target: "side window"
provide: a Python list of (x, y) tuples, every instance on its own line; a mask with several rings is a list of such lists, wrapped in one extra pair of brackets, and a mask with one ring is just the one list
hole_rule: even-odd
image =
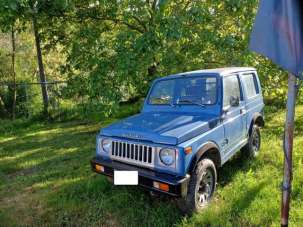
[(248, 99), (255, 96), (260, 93), (257, 80), (256, 75), (251, 73), (252, 74), (246, 74), (242, 75), (242, 79), (244, 88), (246, 92), (247, 96)]
[(223, 106), (225, 107), (230, 105), (230, 100), (232, 96), (236, 98), (239, 98), (239, 100), (241, 99), (240, 86), (238, 77), (235, 75), (233, 76), (228, 76), (223, 78), (223, 87), (224, 91), (223, 100)]

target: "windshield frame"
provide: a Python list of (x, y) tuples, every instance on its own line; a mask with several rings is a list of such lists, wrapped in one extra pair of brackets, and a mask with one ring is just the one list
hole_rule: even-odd
[(219, 94), (219, 79), (217, 75), (218, 74), (200, 74), (196, 75), (195, 74), (191, 75), (188, 75), (184, 76), (162, 78), (155, 81), (152, 86), (150, 90), (146, 99), (146, 104), (152, 106), (194, 106), (198, 106), (198, 105), (190, 103), (178, 103), (177, 105), (176, 101), (178, 97), (175, 97), (175, 92), (174, 90), (174, 95), (170, 103), (166, 103), (160, 104), (162, 103), (156, 104), (152, 104), (151, 101), (151, 95), (153, 92), (157, 84), (164, 81), (171, 80), (189, 79), (202, 78), (215, 78), (216, 80), (216, 98), (214, 102), (210, 104), (205, 103), (201, 103), (202, 105), (206, 107), (209, 106), (214, 106), (218, 104)]

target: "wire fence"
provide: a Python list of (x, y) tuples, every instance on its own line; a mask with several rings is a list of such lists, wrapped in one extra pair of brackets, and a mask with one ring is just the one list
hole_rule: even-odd
[[(60, 120), (61, 119), (71, 119), (73, 118), (86, 119), (90, 118), (97, 119), (103, 116), (107, 116), (118, 111), (116, 114), (128, 115), (128, 113), (125, 107), (117, 109), (111, 109), (112, 107), (101, 102), (97, 99), (91, 99), (86, 96), (81, 96), (70, 98), (68, 98), (68, 81), (50, 81), (44, 83), (46, 85), (49, 101), (48, 109), (50, 116)], [(38, 82), (31, 83), (29, 82), (22, 82), (20, 83), (16, 83), (16, 107), (15, 112), (16, 118), (24, 117), (27, 118), (31, 118), (37, 116), (43, 112), (43, 101), (41, 89), (42, 83)], [(0, 82), (0, 119), (11, 118), (13, 110), (14, 84), (10, 82)], [(299, 89), (298, 100), (299, 103), (303, 103), (303, 82), (301, 82), (301, 89)], [(131, 104), (132, 112), (138, 111), (138, 106)], [(285, 107), (283, 101), (281, 107)], [(269, 101), (267, 105), (272, 105)]]
[[(63, 92), (67, 85), (67, 81), (50, 81), (52, 82), (38, 83), (40, 82), (32, 83), (16, 83), (16, 104), (15, 113), (17, 117), (23, 117), (30, 118), (35, 115), (41, 113), (43, 109), (43, 101), (41, 91), (41, 85), (44, 84), (46, 86), (49, 99), (49, 112), (57, 116), (60, 116), (62, 104), (64, 101)], [(0, 85), (0, 118), (6, 118), (11, 116), (13, 111), (13, 101), (15, 85), (10, 82), (2, 82)]]

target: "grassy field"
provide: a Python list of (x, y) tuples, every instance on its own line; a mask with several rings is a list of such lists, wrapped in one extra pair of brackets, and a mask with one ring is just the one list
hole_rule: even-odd
[[(283, 133), (284, 111), (272, 108), (266, 110), (266, 128), (262, 130), (263, 141), (260, 156), (255, 161), (248, 161), (239, 155), (220, 169), (218, 188), (211, 206), (205, 212), (189, 217), (183, 216), (178, 210), (174, 201), (166, 198), (152, 200), (146, 191), (136, 187), (113, 187), (105, 178), (90, 171), (89, 159), (94, 155), (95, 136), (100, 128), (115, 120), (97, 123), (70, 122), (49, 124), (36, 122), (17, 121), (13, 124), (8, 122), (0, 122), (0, 226), (279, 226), (280, 217), (280, 188), (282, 176), (282, 164), (281, 137)], [(294, 158), (294, 175), (290, 226), (303, 226), (303, 106), (298, 106), (297, 111)]]

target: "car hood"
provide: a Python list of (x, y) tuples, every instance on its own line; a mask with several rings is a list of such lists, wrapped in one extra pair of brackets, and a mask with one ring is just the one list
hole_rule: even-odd
[(195, 137), (209, 130), (217, 125), (218, 120), (217, 116), (200, 113), (198, 116), (191, 113), (182, 113), (160, 112), (145, 112), (133, 116), (120, 121), (102, 129), (100, 133), (105, 136), (126, 138), (138, 140), (150, 141), (154, 143), (159, 143), (172, 145), (176, 145)]

